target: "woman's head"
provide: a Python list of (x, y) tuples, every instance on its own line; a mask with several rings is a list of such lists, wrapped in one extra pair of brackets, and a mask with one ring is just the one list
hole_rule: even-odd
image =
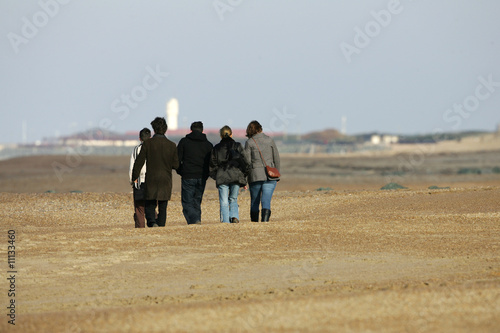
[(260, 123), (258, 121), (254, 120), (255, 121), (252, 121), (248, 124), (246, 132), (246, 136), (249, 138), (253, 137), (254, 135), (262, 132), (262, 127)]
[(231, 137), (232, 135), (232, 131), (230, 127), (226, 125), (220, 129), (220, 136), (222, 139)]

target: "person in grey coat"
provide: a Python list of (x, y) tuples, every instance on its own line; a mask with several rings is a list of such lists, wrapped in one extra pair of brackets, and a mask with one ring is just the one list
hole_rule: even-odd
[(250, 158), (251, 163), (248, 178), (251, 200), (250, 214), (252, 222), (259, 222), (260, 207), (262, 207), (261, 222), (269, 222), (271, 214), (271, 200), (279, 178), (269, 178), (265, 169), (266, 164), (269, 166), (274, 167), (280, 170), (280, 156), (276, 145), (273, 139), (262, 132), (262, 127), (259, 122), (254, 120), (249, 123), (246, 132), (248, 139), (245, 144), (245, 150)]
[(212, 150), (209, 166), (210, 177), (214, 179), (219, 192), (220, 210), (220, 218), (221, 222), (230, 223), (239, 223), (239, 209), (237, 201), (240, 187), (246, 186), (247, 181), (246, 177), (249, 165), (249, 160), (243, 147), (240, 143), (236, 142), (232, 139), (232, 131), (230, 127), (226, 125), (220, 129), (221, 140)]

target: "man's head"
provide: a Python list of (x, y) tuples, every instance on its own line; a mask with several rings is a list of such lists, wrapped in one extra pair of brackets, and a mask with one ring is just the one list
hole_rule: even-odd
[(191, 131), (194, 131), (203, 132), (203, 123), (200, 121), (195, 121), (197, 122), (193, 122), (190, 127)]
[(165, 118), (161, 117), (156, 117), (151, 123), (151, 125), (156, 135), (157, 134), (164, 135), (168, 128)]
[(147, 139), (151, 138), (151, 131), (147, 128), (143, 128), (139, 133), (139, 137), (142, 142), (146, 141)]

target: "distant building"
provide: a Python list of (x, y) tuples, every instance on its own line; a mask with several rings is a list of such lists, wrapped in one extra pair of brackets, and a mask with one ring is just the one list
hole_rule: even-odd
[(370, 142), (375, 145), (377, 145), (381, 143), (381, 136), (377, 134), (375, 134), (371, 136), (371, 138)]
[(375, 145), (384, 144), (388, 145), (390, 144), (394, 144), (399, 142), (399, 137), (395, 135), (385, 135), (373, 134), (371, 137), (371, 138), (370, 142)]
[(59, 138), (52, 144), (67, 146), (81, 146), (104, 147), (132, 147), (136, 145), (139, 139), (138, 132), (128, 132), (124, 134), (117, 133), (109, 131), (105, 131), (97, 128), (95, 129), (91, 129), (84, 132), (78, 133), (68, 136)]
[(399, 142), (399, 137), (394, 135), (384, 135), (382, 138), (383, 142), (386, 144), (395, 144)]

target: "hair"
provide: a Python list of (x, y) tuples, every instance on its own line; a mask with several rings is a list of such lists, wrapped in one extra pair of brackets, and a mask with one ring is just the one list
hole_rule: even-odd
[(246, 136), (249, 138), (253, 137), (254, 135), (262, 132), (262, 127), (260, 123), (258, 121), (254, 120), (248, 124), (246, 132)]
[(168, 128), (165, 118), (161, 117), (157, 117), (151, 122), (151, 126), (152, 126), (155, 133), (156, 134), (164, 135)]
[(232, 131), (230, 127), (226, 125), (220, 129), (220, 134), (221, 138), (228, 138), (232, 135)]
[(196, 131), (203, 132), (203, 123), (201, 121), (197, 121), (192, 123), (190, 128), (192, 132), (193, 131)]
[(150, 138), (151, 138), (151, 131), (147, 128), (143, 128), (139, 133), (139, 137), (141, 141), (145, 141)]

